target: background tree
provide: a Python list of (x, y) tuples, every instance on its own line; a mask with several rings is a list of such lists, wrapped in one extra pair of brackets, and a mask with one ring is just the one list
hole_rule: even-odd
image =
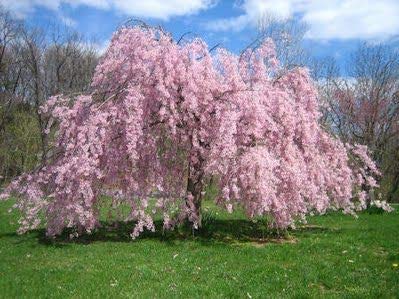
[(325, 113), (326, 119), (332, 130), (338, 134), (342, 140), (366, 144), (373, 151), (373, 158), (381, 168), (384, 174), (383, 187), (391, 200), (398, 188), (397, 179), (399, 166), (397, 158), (399, 135), (399, 56), (395, 49), (382, 45), (370, 45), (364, 44), (359, 46), (358, 50), (353, 54), (351, 62), (348, 64), (347, 77), (340, 77), (336, 75), (327, 76), (321, 87), (323, 99), (327, 104)]
[(313, 62), (312, 56), (308, 50), (304, 45), (304, 38), (308, 29), (308, 25), (304, 22), (290, 18), (286, 19), (281, 19), (269, 14), (264, 14), (258, 21), (258, 36), (255, 42), (261, 42), (265, 39), (271, 38), (275, 45), (276, 55), (284, 69), (290, 69), (298, 67), (310, 66)]
[(6, 181), (23, 172), (31, 169), (46, 158), (48, 138), (45, 132), (48, 120), (40, 112), (40, 108), (50, 96), (60, 93), (82, 92), (88, 89), (98, 58), (98, 54), (93, 46), (85, 41), (79, 34), (66, 29), (52, 28), (47, 31), (27, 26), (22, 22), (15, 20), (4, 8), (0, 8), (0, 128), (0, 173), (1, 181)]

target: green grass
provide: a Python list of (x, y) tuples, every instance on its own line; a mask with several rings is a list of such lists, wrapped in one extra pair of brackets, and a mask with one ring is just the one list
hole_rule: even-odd
[(138, 298), (205, 297), (260, 298), (271, 297), (318, 298), (322, 297), (343, 298), (399, 298), (399, 268), (392, 265), (399, 263), (399, 213), (383, 214), (361, 213), (358, 219), (336, 213), (310, 218), (308, 225), (291, 232), (283, 239), (276, 238), (264, 228), (262, 220), (255, 223), (245, 220), (240, 213), (229, 215), (208, 204), (205, 213), (205, 227), (193, 236), (191, 232), (183, 229), (172, 232), (146, 233), (140, 239), (133, 241), (129, 239), (130, 225), (121, 225), (116, 229), (105, 228), (92, 235), (69, 241), (64, 237), (51, 241), (44, 238), (44, 230), (39, 230), (23, 235), (15, 234), (17, 218), (15, 214), (7, 214), (10, 203), (1, 202), (0, 207), (0, 298), (63, 297), (133, 297)]

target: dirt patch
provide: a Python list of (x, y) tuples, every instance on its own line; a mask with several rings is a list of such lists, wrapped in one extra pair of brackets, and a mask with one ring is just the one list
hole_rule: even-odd
[(302, 225), (297, 228), (301, 229), (325, 229), (325, 227), (318, 225), (312, 225), (308, 224), (310, 225)]
[(280, 237), (282, 238), (251, 238), (248, 240), (249, 241), (236, 243), (235, 245), (248, 245), (259, 248), (263, 247), (269, 244), (294, 244), (299, 243), (297, 239), (293, 237), (284, 237), (286, 238)]

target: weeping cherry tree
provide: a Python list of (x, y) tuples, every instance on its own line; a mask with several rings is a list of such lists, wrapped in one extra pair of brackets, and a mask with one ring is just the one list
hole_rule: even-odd
[(49, 236), (60, 234), (64, 228), (75, 228), (76, 234), (89, 233), (99, 226), (100, 211), (107, 203), (110, 214), (122, 216), (124, 221), (134, 221), (131, 236), (135, 239), (144, 229), (155, 230), (154, 215), (162, 215), (164, 229), (171, 229), (178, 224), (188, 220), (197, 229), (201, 224), (201, 204), (208, 179), (212, 177), (220, 190), (215, 202), (230, 212), (238, 208), (243, 209), (248, 217), (268, 216), (272, 227), (285, 228), (305, 219), (307, 214), (324, 213), (328, 209), (338, 209), (351, 214), (363, 208), (370, 192), (377, 185), (374, 177), (380, 175), (365, 146), (344, 144), (325, 130), (319, 123), (320, 116), (317, 91), (307, 69), (297, 68), (281, 72), (272, 43), (269, 39), (255, 49), (248, 49), (238, 56), (220, 48), (212, 53), (200, 38), (181, 43), (174, 41), (171, 35), (158, 28), (135, 26), (122, 28), (114, 34), (110, 45), (96, 69), (90, 94), (51, 97), (40, 112), (52, 118), (48, 131), (55, 131), (55, 139), (46, 164), (15, 179), (2, 193), (4, 199), (14, 195), (16, 199), (15, 207), (22, 211), (20, 233), (35, 228), (44, 222)]

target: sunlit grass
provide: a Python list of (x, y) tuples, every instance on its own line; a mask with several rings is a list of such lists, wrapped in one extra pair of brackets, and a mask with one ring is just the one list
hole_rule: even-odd
[(391, 214), (361, 213), (358, 219), (336, 213), (309, 218), (309, 224), (289, 232), (282, 237), (266, 229), (261, 219), (256, 222), (248, 221), (239, 213), (230, 215), (206, 202), (204, 209), (204, 227), (193, 234), (190, 230), (182, 228), (171, 232), (146, 233), (136, 241), (130, 240), (131, 224), (106, 225), (94, 234), (71, 241), (65, 236), (51, 241), (45, 238), (43, 229), (16, 236), (17, 220), (16, 215), (6, 213), (11, 203), (0, 203), (0, 297), (6, 298), (19, 297), (137, 297), (141, 298), (202, 297), (228, 297), (239, 298), (292, 297), (301, 298), (316, 297), (394, 298), (399, 296), (399, 268), (394, 265), (399, 263), (399, 215), (397, 211)]

